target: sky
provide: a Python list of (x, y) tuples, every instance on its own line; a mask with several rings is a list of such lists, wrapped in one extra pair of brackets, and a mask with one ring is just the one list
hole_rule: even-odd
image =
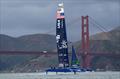
[[(0, 0), (0, 34), (4, 34), (9, 35), (14, 37), (18, 37), (23, 35), (32, 34), (36, 34), (40, 33), (44, 34), (54, 34), (55, 36), (56, 22), (56, 12), (58, 4), (59, 3), (63, 2), (64, 4), (65, 14), (66, 24), (68, 39), (70, 41), (76, 41), (80, 40), (81, 36), (81, 16), (86, 16), (86, 15), (90, 16), (89, 21), (90, 35), (100, 32), (102, 32), (102, 31), (98, 29), (92, 20), (93, 18), (98, 24), (99, 24), (106, 28), (107, 30), (108, 31), (116, 27), (120, 26), (120, 0)], [(92, 19), (90, 19), (91, 17)]]

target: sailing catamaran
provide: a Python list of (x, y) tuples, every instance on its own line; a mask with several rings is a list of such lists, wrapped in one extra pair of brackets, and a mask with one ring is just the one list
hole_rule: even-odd
[(65, 19), (64, 12), (64, 8), (63, 4), (64, 3), (58, 5), (57, 15), (56, 28), (56, 37), (57, 47), (58, 55), (59, 67), (69, 67), (69, 63), (68, 50), (67, 37), (66, 30)]
[(72, 44), (72, 53), (71, 66), (69, 62), (68, 50), (68, 46), (67, 42), (68, 44), (67, 39), (66, 28), (65, 19), (64, 12), (64, 8), (63, 3), (62, 3), (58, 5), (57, 13), (56, 28), (56, 41), (57, 45), (58, 59), (59, 64), (57, 68), (51, 68), (46, 70), (46, 72), (72, 72), (77, 73), (75, 72), (80, 72), (87, 71), (79, 66), (79, 62), (77, 56), (75, 52), (75, 50)]

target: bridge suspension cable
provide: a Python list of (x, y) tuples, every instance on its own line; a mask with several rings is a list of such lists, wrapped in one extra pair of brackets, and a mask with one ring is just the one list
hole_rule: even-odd
[(93, 24), (99, 29), (104, 32), (108, 32), (109, 31), (105, 28), (106, 27), (102, 25), (96, 21), (96, 20), (89, 16), (91, 24), (92, 23)]
[[(105, 28), (106, 27), (100, 24), (94, 19), (91, 17), (90, 18), (90, 22), (95, 25), (95, 27), (99, 28), (101, 31), (105, 33), (109, 31)], [(107, 33), (107, 35), (110, 39), (112, 37), (113, 38), (117, 38), (113, 35), (110, 34), (112, 33)], [(110, 44), (114, 47), (118, 47), (116, 45), (116, 43), (112, 43)], [(110, 40), (109, 42), (111, 42)]]
[[(71, 22), (69, 22), (66, 24), (70, 27), (74, 24), (80, 21), (80, 18), (79, 17), (75, 19), (70, 21)], [(45, 34), (52, 33), (55, 31), (55, 28), (52, 28), (48, 31), (44, 32)]]

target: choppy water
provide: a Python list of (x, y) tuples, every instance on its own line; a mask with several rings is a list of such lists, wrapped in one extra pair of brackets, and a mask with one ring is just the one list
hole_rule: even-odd
[(80, 73), (77, 73), (75, 76), (73, 73), (65, 74), (58, 73), (57, 75), (54, 73), (50, 73), (47, 75), (44, 73), (1, 73), (0, 75), (0, 79), (120, 79), (120, 72), (84, 72)]

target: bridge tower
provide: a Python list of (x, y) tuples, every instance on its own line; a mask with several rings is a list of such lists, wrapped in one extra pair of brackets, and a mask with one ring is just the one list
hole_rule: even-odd
[(82, 67), (86, 68), (90, 68), (90, 57), (89, 52), (90, 54), (89, 47), (89, 23), (88, 16), (84, 16), (80, 17), (82, 18), (82, 54), (83, 52), (82, 59), (83, 59), (82, 63)]

